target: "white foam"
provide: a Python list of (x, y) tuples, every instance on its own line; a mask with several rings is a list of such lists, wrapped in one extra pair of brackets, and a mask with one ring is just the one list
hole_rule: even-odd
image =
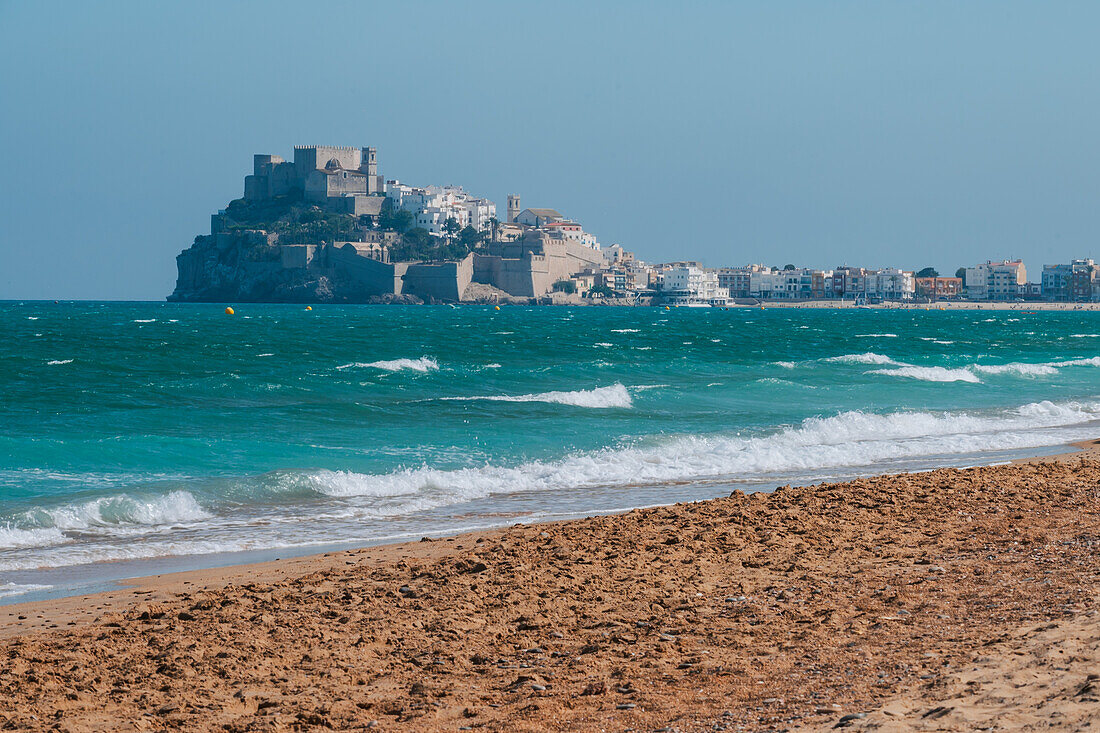
[(504, 395), (461, 397), (447, 397), (439, 399), (451, 401), (491, 401), (524, 403), (529, 402), (543, 402), (591, 408), (629, 408), (633, 406), (632, 399), (626, 387), (619, 382), (614, 385), (587, 390), (565, 391), (553, 391), (541, 393), (510, 396)]
[(1100, 337), (1100, 334), (1088, 333), (1090, 334), (1071, 334), (1070, 337), (1073, 338), (1089, 338)]
[(971, 371), (967, 369), (952, 369), (936, 366), (903, 366), (893, 369), (873, 370), (871, 373), (915, 379), (923, 381), (940, 382), (954, 382), (959, 381), (973, 383), (980, 383), (980, 379)]
[(513, 467), (490, 465), (441, 471), (427, 466), (383, 474), (324, 471), (311, 474), (308, 480), (315, 491), (330, 497), (368, 497), (371, 512), (399, 514), (468, 501), (500, 493), (652, 485), (675, 481), (748, 479), (774, 473), (872, 465), (880, 461), (938, 457), (1055, 445), (1095, 432), (1088, 424), (1100, 417), (1100, 403), (1061, 403), (1042, 402), (979, 416), (963, 412), (902, 412), (879, 414), (852, 411), (825, 418), (808, 418), (796, 426), (756, 437), (725, 436), (690, 436), (668, 439), (648, 446), (611, 448), (574, 454), (557, 461), (533, 461)]
[(627, 328), (625, 329), (611, 329), (611, 332), (616, 333), (638, 333), (640, 329), (633, 329)]
[(1049, 366), (1059, 367), (1082, 366), (1100, 366), (1100, 356), (1095, 357), (1075, 359), (1050, 363)]
[(995, 375), (1006, 374), (1017, 374), (1025, 376), (1039, 376), (1057, 374), (1057, 369), (1050, 365), (1046, 364), (1010, 363), (1002, 365), (987, 365), (975, 364), (968, 367), (972, 370), (979, 373)]
[(7, 549), (41, 547), (59, 544), (68, 541), (59, 529), (53, 527), (45, 528), (31, 528), (25, 529), (9, 526), (0, 526), (0, 549)]
[(20, 595), (39, 590), (44, 590), (54, 587), (50, 585), (32, 584), (19, 584), (8, 582), (0, 583), (0, 598)]
[(604, 342), (598, 342), (594, 344), (594, 346), (599, 347), (606, 348), (615, 346), (613, 345), (615, 344)]
[(778, 361), (773, 364), (786, 369), (793, 369), (797, 366), (794, 362), (786, 361)]
[(860, 338), (896, 338), (899, 336), (897, 334), (889, 333), (872, 333), (868, 334), (856, 334), (855, 337)]
[(124, 494), (102, 497), (93, 500), (54, 507), (39, 507), (25, 512), (21, 515), (19, 524), (30, 529), (20, 531), (51, 533), (42, 535), (47, 544), (56, 544), (53, 540), (59, 531), (88, 530), (134, 526), (155, 526), (196, 522), (211, 518), (211, 514), (201, 507), (193, 495), (181, 490), (154, 497), (141, 497)]
[(870, 352), (859, 354), (849, 354), (825, 358), (824, 361), (829, 362), (852, 364), (896, 365), (903, 364), (885, 355)]
[(151, 323), (156, 322), (156, 319), (136, 319), (132, 321), (135, 323)]
[(71, 359), (67, 359), (63, 360), (51, 360), (46, 363), (49, 365), (59, 365), (72, 363), (75, 360)]
[(356, 362), (338, 366), (338, 371), (352, 368), (374, 368), (394, 372), (402, 370), (410, 370), (420, 372), (426, 372), (439, 369), (439, 365), (433, 358), (425, 356), (415, 359), (404, 358), (393, 360), (384, 360), (366, 363)]

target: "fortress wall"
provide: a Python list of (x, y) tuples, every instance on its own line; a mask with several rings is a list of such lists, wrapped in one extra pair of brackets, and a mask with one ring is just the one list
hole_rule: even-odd
[(345, 274), (373, 295), (399, 294), (403, 292), (403, 278), (408, 267), (407, 263), (385, 263), (359, 255), (354, 246), (346, 244), (342, 247), (326, 247), (328, 265), (338, 272)]
[(281, 262), (282, 269), (301, 269), (308, 268), (314, 261), (317, 249), (317, 245), (283, 245), (279, 247)]
[(299, 179), (303, 179), (312, 170), (323, 169), (331, 158), (336, 158), (342, 167), (351, 170), (358, 170), (361, 164), (362, 152), (360, 148), (351, 147), (317, 146), (300, 147), (296, 146), (294, 150), (294, 163)]
[(404, 279), (404, 292), (416, 295), (426, 299), (430, 298), (447, 301), (458, 302), (471, 281), (473, 274), (473, 255), (469, 255), (461, 261), (438, 263), (409, 263)]
[(293, 190), (300, 190), (302, 187), (300, 180), (296, 177), (296, 169), (293, 163), (281, 162), (273, 167), (267, 177), (268, 181), (268, 196), (276, 196), (287, 195)]
[(532, 269), (531, 262), (527, 259), (510, 259), (495, 255), (475, 254), (472, 280), (479, 282), (492, 285), (512, 295), (529, 297), (534, 295), (534, 287), (532, 279)]

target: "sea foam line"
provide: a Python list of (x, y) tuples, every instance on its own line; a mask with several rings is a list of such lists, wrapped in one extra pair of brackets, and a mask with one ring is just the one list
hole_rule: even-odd
[(1044, 401), (981, 416), (962, 412), (900, 412), (880, 414), (852, 411), (825, 418), (808, 418), (799, 425), (758, 437), (719, 436), (686, 436), (643, 447), (618, 447), (574, 454), (555, 461), (532, 461), (513, 467), (495, 465), (445, 470), (425, 466), (383, 474), (330, 471), (315, 472), (307, 477), (314, 490), (328, 497), (403, 498), (386, 511), (403, 513), (473, 500), (500, 493), (647, 485), (687, 481), (758, 477), (772, 473), (874, 465), (877, 461), (953, 455), (1057, 445), (1078, 437), (1064, 428), (1080, 425), (1083, 436), (1088, 423), (1100, 417), (1100, 403), (1053, 403)]
[(404, 370), (423, 372), (438, 370), (439, 366), (435, 359), (426, 356), (415, 359), (403, 358), (392, 360), (383, 360), (365, 363), (361, 362), (354, 362), (336, 367), (339, 371), (353, 368), (373, 368), (393, 372)]
[(444, 397), (439, 399), (446, 401), (491, 401), (525, 403), (530, 402), (542, 402), (592, 408), (630, 408), (634, 405), (632, 398), (626, 387), (619, 382), (610, 386), (587, 390), (565, 391), (552, 391), (540, 393), (519, 395), (502, 395), (459, 397)]

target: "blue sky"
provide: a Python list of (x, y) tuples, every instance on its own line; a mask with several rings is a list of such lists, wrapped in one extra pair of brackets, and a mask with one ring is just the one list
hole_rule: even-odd
[(503, 204), (507, 193), (519, 192), (525, 205), (558, 208), (609, 243), (617, 241), (650, 261), (697, 258), (709, 265), (744, 263), (937, 267), (944, 272), (988, 258), (1023, 257), (1035, 281), (1043, 263), (1100, 255), (1096, 242), (1100, 219), (1100, 55), (1094, 51), (1100, 4), (1053, 2), (557, 2), (278, 3), (0, 2), (0, 298), (161, 299), (174, 288), (176, 254), (209, 226), (209, 215), (240, 194), (254, 152), (290, 155), (294, 144), (374, 145), (383, 175), (419, 185), (453, 183)]

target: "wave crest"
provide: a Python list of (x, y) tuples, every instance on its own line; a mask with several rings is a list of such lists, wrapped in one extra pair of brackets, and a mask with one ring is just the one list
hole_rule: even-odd
[(458, 397), (440, 398), (445, 400), (472, 401), (527, 402), (542, 402), (592, 408), (630, 408), (634, 405), (632, 398), (626, 387), (619, 382), (610, 386), (591, 389), (592, 390), (558, 391), (521, 395), (509, 396), (498, 395), (494, 396)]
[(833, 363), (856, 364), (891, 365), (901, 365), (903, 363), (881, 354), (869, 352), (858, 354), (849, 354), (825, 358), (824, 361)]
[(915, 379), (923, 381), (940, 382), (954, 382), (959, 381), (973, 383), (980, 383), (980, 379), (971, 371), (965, 368), (953, 369), (936, 366), (903, 366), (893, 369), (872, 370), (872, 373)]
[(438, 370), (439, 366), (435, 359), (425, 356), (416, 359), (402, 358), (394, 360), (382, 360), (368, 363), (356, 362), (338, 366), (337, 370), (344, 370), (354, 368), (371, 368), (394, 372), (404, 370), (423, 372)]

